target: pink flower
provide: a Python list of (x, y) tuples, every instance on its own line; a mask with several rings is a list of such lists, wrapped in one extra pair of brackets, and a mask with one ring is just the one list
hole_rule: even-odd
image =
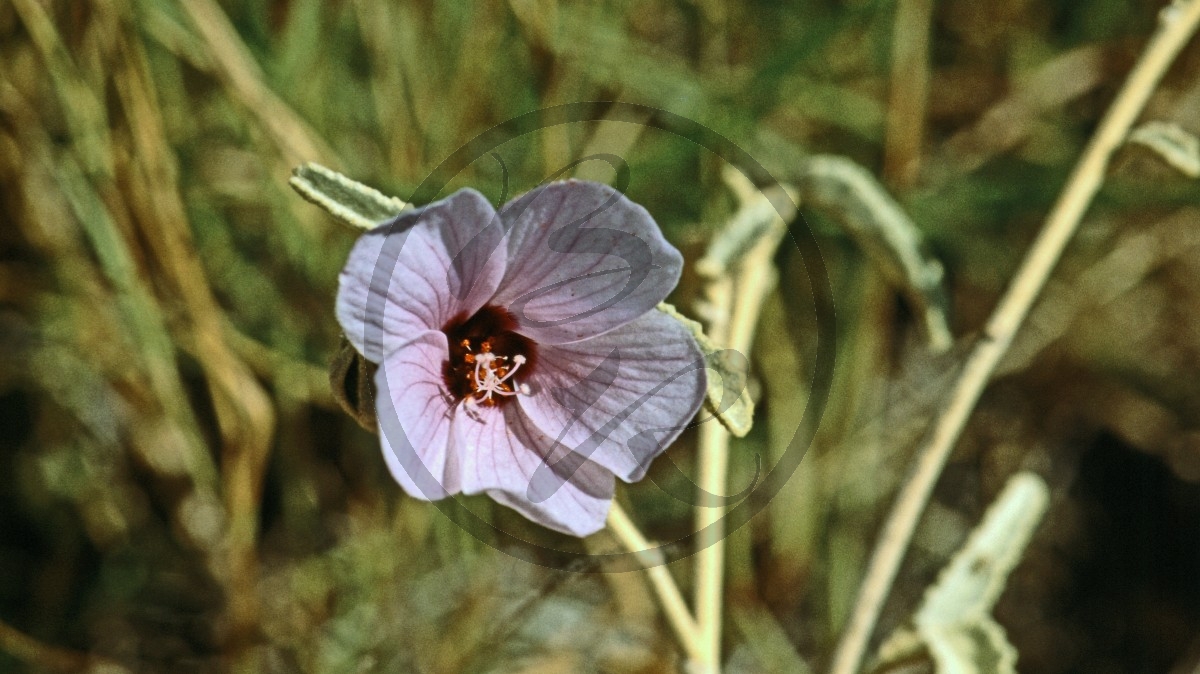
[(583, 537), (603, 527), (614, 491), (614, 475), (630, 483), (644, 477), (649, 465), (694, 417), (702, 401), (706, 384), (702, 355), (686, 328), (654, 308), (678, 282), (683, 257), (664, 238), (649, 213), (612, 188), (598, 183), (570, 181), (547, 184), (510, 202), (497, 213), (482, 195), (468, 188), (420, 209), (410, 210), (359, 238), (341, 275), (336, 312), (348, 339), (365, 358), (378, 364), (376, 404), (384, 456), (394, 477), (410, 496), (432, 501), (459, 493), (484, 493), (541, 525)]

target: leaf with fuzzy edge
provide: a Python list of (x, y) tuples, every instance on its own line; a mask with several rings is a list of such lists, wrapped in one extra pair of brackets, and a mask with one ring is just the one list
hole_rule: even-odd
[(681, 314), (670, 304), (660, 303), (657, 309), (677, 320), (690, 332), (705, 356), (708, 371), (705, 407), (736, 437), (744, 437), (752, 427), (754, 404), (750, 397), (747, 384), (749, 363), (746, 357), (730, 349), (721, 348), (706, 335), (699, 323)]
[(390, 197), (370, 187), (352, 180), (337, 172), (315, 163), (308, 163), (295, 169), (289, 183), (302, 197), (320, 207), (340, 221), (356, 229), (365, 230), (371, 229), (393, 218), (410, 205), (396, 197)]
[(949, 303), (942, 265), (930, 252), (918, 227), (896, 201), (869, 171), (847, 158), (833, 155), (817, 155), (806, 158), (793, 176), (802, 205), (826, 213), (851, 236), (894, 286), (901, 290), (921, 322), (930, 350), (943, 353), (953, 344), (948, 315)]
[(965, 544), (939, 575), (937, 582), (928, 590), (914, 620), (916, 629), (900, 629), (884, 642), (872, 670), (877, 671), (926, 654), (936, 663), (939, 674), (1015, 674), (1016, 651), (1008, 642), (1002, 627), (989, 615), (1003, 590), (1009, 574), (1019, 561), (1048, 504), (1048, 489), (1042, 479), (1031, 473), (1019, 473), (1010, 479), (1004, 490), (988, 510), (982, 522), (972, 533)]
[(916, 616), (917, 628), (936, 627), (970, 622), (989, 613), (1003, 590), (1008, 575), (1019, 561), (1027, 543), (1045, 511), (1048, 500), (1048, 491), (1044, 482), (1033, 473), (1019, 473), (1011, 478), (1003, 491), (987, 512), (982, 523), (972, 532), (965, 545), (941, 573), (936, 584), (927, 592), (923, 603)]
[(1015, 648), (1008, 642), (1003, 628), (990, 617), (985, 617), (975, 622), (956, 626), (950, 629), (926, 631), (924, 637), (931, 656), (937, 666), (937, 674), (1015, 674), (1017, 655)]

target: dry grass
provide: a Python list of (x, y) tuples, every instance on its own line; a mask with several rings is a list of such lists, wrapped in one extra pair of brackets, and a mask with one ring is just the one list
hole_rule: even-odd
[[(392, 2), (96, 0), (14, 0), (0, 6), (0, 467), (0, 672), (71, 669), (93, 662), (140, 672), (175, 671), (677, 671), (682, 656), (641, 579), (556, 572), (497, 553), (427, 505), (404, 498), (387, 476), (375, 440), (336, 410), (322, 374), (338, 338), (331, 297), (352, 236), (289, 191), (291, 166), (316, 160), (405, 199), (460, 146), (490, 126), (539, 107), (574, 101), (625, 100), (685, 114), (733, 140), (782, 177), (809, 153), (844, 154), (886, 178), (949, 272), (956, 334), (971, 343), (1155, 23), (1157, 3), (933, 3), (926, 61), (920, 55), (926, 3), (753, 3), (723, 9), (715, 3)], [(1200, 526), (1200, 266), (1194, 253), (1198, 185), (1138, 147), (1120, 150), (1096, 205), (953, 455), (881, 623), (884, 633), (911, 613), (924, 587), (1010, 473), (1036, 469), (1053, 487), (1051, 514), (997, 610), (1028, 672), (1168, 670), (1195, 666)], [(809, 217), (831, 275), (839, 327), (831, 398), (804, 463), (766, 511), (727, 539), (725, 647), (731, 673), (825, 666), (846, 618), (877, 528), (925, 426), (966, 350), (927, 356), (908, 308), (834, 221)], [(499, 148), (518, 194), (575, 158), (596, 151), (619, 152), (631, 165), (630, 196), (650, 209), (692, 264), (729, 206), (714, 158), (684, 139), (611, 121), (554, 126)], [(800, 258), (785, 245), (752, 349), (760, 411), (753, 434), (732, 444), (730, 485), (747, 483), (758, 453), (770, 467), (797, 432), (812, 371), (814, 325)], [(1149, 102), (1147, 116), (1199, 132), (1200, 48), (1190, 45)], [(651, 536), (671, 540), (690, 528), (688, 509), (649, 483), (627, 489), (627, 509)], [(466, 501), (474, 511), (536, 541), (581, 551), (480, 498)], [(497, 162), (486, 157), (450, 179), (498, 199), (503, 190)], [(894, 46), (929, 89), (907, 92), (888, 55)], [(690, 475), (696, 438), (688, 435), (668, 455)], [(698, 280), (689, 274), (673, 298), (683, 308), (697, 300)], [(617, 544), (602, 534), (586, 545), (604, 552)]]

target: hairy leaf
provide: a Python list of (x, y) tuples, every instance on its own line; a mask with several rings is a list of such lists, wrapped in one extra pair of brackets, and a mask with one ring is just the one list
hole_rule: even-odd
[(920, 319), (931, 350), (941, 352), (949, 348), (953, 339), (948, 326), (948, 294), (945, 288), (943, 266), (927, 251), (920, 231), (900, 206), (870, 172), (847, 158), (836, 156), (817, 155), (806, 159), (794, 177), (802, 205), (825, 212), (847, 231), (890, 281), (901, 290)]
[(1020, 473), (1012, 477), (965, 544), (941, 573), (936, 583), (928, 590), (915, 618), (915, 630), (904, 628), (893, 633), (882, 645), (872, 670), (877, 671), (926, 655), (934, 661), (940, 674), (1015, 674), (1016, 650), (1008, 643), (1003, 628), (989, 615), (1005, 586), (1009, 574), (1019, 561), (1032, 534), (1045, 512), (1048, 501), (1048, 488), (1039, 477), (1031, 473)]
[(658, 310), (676, 319), (691, 332), (701, 350), (705, 355), (709, 375), (705, 406), (735, 437), (743, 437), (748, 434), (752, 426), (754, 406), (747, 388), (749, 362), (746, 357), (730, 349), (724, 349), (714, 343), (704, 332), (699, 323), (682, 315), (671, 304), (659, 303)]
[(410, 205), (397, 198), (387, 196), (377, 190), (352, 180), (337, 172), (315, 163), (308, 163), (295, 169), (289, 183), (303, 198), (319, 206), (342, 222), (352, 227), (363, 230), (371, 229), (395, 216)]

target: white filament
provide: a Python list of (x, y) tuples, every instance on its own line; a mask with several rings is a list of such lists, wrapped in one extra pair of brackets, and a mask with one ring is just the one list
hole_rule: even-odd
[(498, 356), (488, 351), (475, 356), (475, 383), (476, 397), (469, 399), (468, 403), (478, 400), (490, 400), (493, 394), (504, 396), (511, 396), (519, 393), (528, 394), (529, 390), (525, 385), (518, 386), (513, 390), (504, 390), (503, 385), (509, 381), (526, 361), (525, 355), (518, 355), (513, 358), (513, 367), (502, 377), (497, 374), (496, 362), (508, 360), (506, 356)]

